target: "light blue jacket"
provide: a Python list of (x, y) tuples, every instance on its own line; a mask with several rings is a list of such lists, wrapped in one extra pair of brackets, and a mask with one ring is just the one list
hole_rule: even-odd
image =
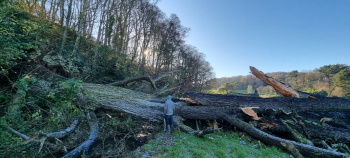
[(174, 102), (170, 99), (172, 99), (172, 96), (169, 95), (165, 103), (164, 108), (164, 113), (167, 115), (174, 115), (175, 110), (175, 106)]

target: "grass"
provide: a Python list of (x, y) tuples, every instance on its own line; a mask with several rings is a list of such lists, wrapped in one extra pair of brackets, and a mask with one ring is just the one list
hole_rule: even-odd
[(239, 136), (239, 133), (235, 132), (219, 132), (205, 135), (203, 138), (196, 137), (182, 132), (176, 131), (170, 135), (162, 133), (157, 134), (155, 138), (151, 140), (146, 144), (139, 148), (135, 153), (134, 157), (151, 157), (164, 158), (168, 157), (185, 158), (216, 158), (214, 157), (223, 158), (290, 158), (289, 154), (286, 153), (275, 147), (265, 145), (260, 143), (256, 140), (252, 140), (249, 136)]
[(235, 90), (236, 93), (247, 94), (248, 94), (247, 90)]
[[(225, 93), (220, 93), (216, 91), (218, 90), (214, 89), (209, 89), (211, 90), (204, 90), (203, 93), (214, 94), (227, 94)], [(247, 90), (235, 90), (234, 92), (236, 93), (247, 94)]]

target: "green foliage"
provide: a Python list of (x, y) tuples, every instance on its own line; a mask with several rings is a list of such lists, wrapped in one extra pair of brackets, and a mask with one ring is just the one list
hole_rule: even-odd
[(298, 72), (299, 71), (295, 70), (293, 71), (292, 71), (288, 73), (289, 77), (293, 78), (297, 78), (298, 76)]
[(81, 90), (82, 86), (81, 83), (82, 81), (74, 79), (69, 79), (59, 84), (58, 88), (51, 92), (50, 93), (48, 96), (50, 98), (56, 101), (63, 101), (61, 100), (70, 101), (74, 101), (78, 95), (80, 95)]
[(25, 94), (30, 88), (29, 89), (29, 84), (33, 83), (37, 81), (37, 79), (28, 75), (23, 75), (20, 79), (16, 81), (15, 86), (17, 89), (17, 93), (23, 93)]
[(0, 3), (0, 61), (0, 65), (1, 73), (6, 74), (8, 68), (16, 64), (18, 60), (26, 58), (32, 54), (33, 50), (37, 49), (42, 42), (42, 40), (34, 40), (35, 36), (40, 25), (37, 21), (31, 20), (32, 19), (29, 14), (25, 12), (24, 6), (23, 2), (18, 1), (14, 0), (6, 0), (1, 2)]
[(348, 69), (344, 69), (340, 71), (340, 72), (335, 75), (333, 79), (334, 85), (340, 87), (345, 91), (346, 95), (350, 95), (350, 68), (346, 68)]
[(234, 93), (235, 89), (236, 89), (237, 83), (225, 83), (221, 85), (217, 90), (218, 93), (223, 94)]
[(248, 85), (247, 88), (247, 94), (251, 94), (255, 93), (255, 91), (252, 85)]
[(203, 90), (202, 92), (204, 93), (211, 94), (217, 94), (217, 90), (215, 89), (211, 89), (207, 90)]
[(328, 96), (328, 93), (324, 90), (322, 90), (320, 91), (314, 88), (308, 88), (305, 90), (303, 91), (307, 93), (314, 94), (324, 96)]
[(94, 81), (101, 82), (100, 80), (102, 80), (105, 82), (111, 82), (115, 80), (120, 80), (125, 78), (130, 72), (127, 71), (127, 65), (128, 61), (126, 55), (124, 54), (116, 54), (114, 49), (104, 45), (98, 47), (98, 54), (96, 59), (91, 58), (91, 60), (95, 60), (94, 71), (94, 76), (98, 78)]
[(36, 82), (36, 79), (31, 77), (27, 75), (25, 75), (16, 81), (14, 85), (17, 89), (16, 94), (14, 95), (12, 100), (8, 108), (9, 109), (8, 111), (9, 115), (15, 118), (19, 118), (21, 117), (17, 115), (21, 113), (21, 108), (25, 106), (27, 92), (29, 89), (29, 84)]
[(250, 157), (283, 158), (288, 158), (289, 154), (283, 152), (277, 148), (273, 147), (267, 146), (257, 141), (250, 141), (251, 138), (246, 136), (241, 138), (238, 133), (227, 132), (223, 132), (208, 134), (201, 138), (186, 134), (182, 132), (174, 132), (171, 136), (162, 134), (156, 135), (157, 139), (153, 139), (140, 148), (144, 151), (150, 153), (154, 153), (153, 157), (201, 157), (205, 158), (216, 157), (225, 157), (229, 158), (233, 157), (235, 158)]
[[(23, 139), (6, 129), (8, 126), (31, 137), (35, 137), (37, 135), (28, 135), (31, 133), (37, 133), (38, 131), (51, 132), (58, 131), (66, 128), (73, 120), (83, 116), (83, 114), (78, 107), (73, 104), (77, 97), (81, 92), (82, 85), (80, 81), (73, 79), (67, 80), (58, 84), (56, 88), (53, 88), (48, 96), (42, 96), (30, 93), (29, 92), (29, 85), (37, 80), (36, 79), (27, 75), (16, 81), (15, 85), (17, 89), (16, 93), (13, 98), (5, 98), (9, 100), (16, 100), (17, 97), (21, 103), (18, 108), (21, 112), (14, 117), (9, 113), (0, 118), (0, 142), (5, 142), (0, 144), (0, 157), (17, 157), (24, 154), (22, 153), (27, 153), (26, 157), (31, 157), (38, 156), (37, 144), (30, 143), (26, 143)], [(8, 108), (11, 108), (11, 105), (4, 105)], [(10, 101), (5, 101), (3, 102), (7, 103)]]
[(113, 117), (106, 121), (103, 121), (102, 125), (102, 128), (107, 128), (105, 127), (113, 128), (117, 131), (121, 132), (124, 131), (129, 131), (134, 128), (137, 127), (137, 123), (133, 121), (131, 117), (127, 117), (126, 119)]
[(319, 71), (322, 73), (327, 77), (328, 77), (332, 76), (336, 74), (342, 70), (348, 68), (346, 67), (349, 67), (344, 64), (337, 64), (333, 65), (326, 65), (319, 68)]
[(261, 87), (257, 88), (257, 92), (258, 91), (260, 95), (264, 96), (268, 96), (272, 97), (273, 96), (277, 96), (277, 95), (276, 91), (272, 88), (274, 87), (268, 86), (263, 86), (265, 87)]
[(7, 157), (9, 152), (11, 152), (11, 148), (12, 149), (18, 148), (19, 145), (24, 145), (24, 141), (19, 137), (13, 136), (13, 135), (7, 128), (8, 126), (6, 122), (4, 117), (1, 117), (0, 122), (0, 157)]
[(9, 103), (11, 104), (6, 107), (13, 110), (8, 110), (8, 115), (5, 115), (0, 118), (0, 142), (4, 142), (0, 144), (0, 157), (5, 157), (6, 154), (12, 150), (20, 145), (24, 145), (24, 143), (22, 139), (16, 136), (14, 138), (13, 134), (6, 128), (10, 125), (9, 124), (14, 126), (14, 127), (18, 128), (18, 131), (24, 131), (29, 129), (31, 127), (25, 126), (22, 125), (25, 124), (25, 120), (23, 116), (25, 113), (23, 114), (21, 109), (25, 108), (26, 103), (27, 93), (29, 89), (29, 85), (32, 83), (36, 82), (36, 79), (27, 75), (24, 75), (24, 76), (17, 80), (14, 85), (17, 89), (16, 93), (13, 98), (6, 97), (3, 95), (1, 95), (2, 101), (5, 103)]
[(50, 104), (50, 114), (53, 116), (49, 119), (54, 123), (61, 123), (66, 121), (67, 117), (72, 117), (80, 115), (82, 115), (82, 113), (73, 103), (80, 94), (81, 92), (82, 84), (81, 86), (81, 81), (74, 79), (70, 79), (66, 81), (61, 83), (60, 83), (58, 88), (50, 92), (47, 97), (49, 98), (52, 104)]

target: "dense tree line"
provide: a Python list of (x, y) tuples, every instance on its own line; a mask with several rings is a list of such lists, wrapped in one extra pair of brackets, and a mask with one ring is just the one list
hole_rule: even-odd
[[(91, 81), (107, 82), (133, 76), (148, 74), (155, 75), (171, 71), (175, 72), (171, 79), (171, 84), (178, 84), (189, 83), (197, 89), (203, 87), (205, 82), (213, 78), (212, 68), (203, 55), (196, 48), (185, 43), (184, 39), (190, 29), (181, 25), (180, 19), (174, 14), (167, 17), (157, 6), (157, 1), (147, 0), (4, 0), (3, 4), (20, 7), (19, 11), (29, 13), (29, 16), (46, 20), (44, 22), (35, 24), (35, 27), (42, 32), (50, 32), (48, 36), (41, 36), (45, 34), (36, 32), (37, 38), (33, 40), (41, 43), (33, 47), (36, 50), (30, 55), (44, 53), (54, 56), (60, 56), (59, 59), (76, 59), (69, 64), (61, 64), (74, 74), (72, 76), (88, 78)], [(76, 71), (68, 65), (75, 67)]]
[[(326, 65), (309, 72), (299, 72), (296, 70), (289, 72), (280, 72), (266, 73), (267, 75), (276, 79), (292, 87), (293, 89), (310, 93), (314, 93), (326, 96), (345, 96), (349, 95), (350, 89), (349, 85), (350, 79), (350, 67), (344, 64), (336, 64), (332, 65)], [(253, 75), (248, 75), (246, 76), (239, 76), (219, 78), (217, 79), (215, 84), (212, 84), (212, 88), (217, 89), (221, 86), (226, 83), (236, 83), (235, 90), (246, 90), (253, 94), (253, 89), (256, 89), (260, 94), (277, 95), (273, 88), (267, 85)]]

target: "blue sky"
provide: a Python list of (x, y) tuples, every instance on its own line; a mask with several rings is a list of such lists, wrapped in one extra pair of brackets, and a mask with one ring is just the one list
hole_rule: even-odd
[(202, 53), (206, 54), (206, 60), (210, 62), (215, 71), (216, 77), (228, 77), (240, 75), (248, 75), (250, 71), (248, 66), (253, 66), (264, 72), (275, 72), (282, 71), (289, 72), (295, 70), (302, 71), (309, 70), (313, 70), (322, 66), (332, 64), (345, 64), (350, 65), (350, 0), (162, 0), (158, 2), (159, 8), (169, 16), (173, 13), (177, 15), (181, 21), (182, 25), (191, 29), (186, 39), (186, 43), (194, 46)]

